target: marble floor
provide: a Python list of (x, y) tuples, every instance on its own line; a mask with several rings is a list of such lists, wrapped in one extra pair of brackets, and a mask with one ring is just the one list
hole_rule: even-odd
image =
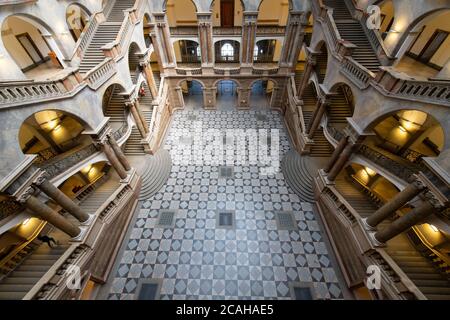
[[(205, 165), (182, 165), (175, 162), (166, 185), (151, 198), (141, 202), (130, 230), (116, 263), (113, 277), (109, 282), (105, 299), (138, 299), (141, 283), (152, 281), (159, 283), (159, 299), (293, 299), (296, 286), (307, 288), (313, 299), (343, 299), (343, 294), (334, 259), (330, 255), (318, 219), (310, 203), (302, 203), (288, 186), (281, 172), (271, 176), (260, 175), (260, 165), (235, 164), (224, 177), (221, 166)], [(172, 160), (177, 156), (174, 146), (182, 142), (179, 136), (181, 129), (192, 129), (194, 119), (205, 130), (209, 128), (224, 129), (270, 128), (280, 130), (279, 152), (281, 156), (292, 148), (281, 115), (275, 111), (247, 111), (225, 110), (208, 111), (197, 109), (176, 111), (164, 147), (171, 152)], [(173, 222), (165, 226), (160, 225), (160, 217), (165, 214), (174, 214)], [(231, 214), (230, 225), (221, 226), (219, 214)]]

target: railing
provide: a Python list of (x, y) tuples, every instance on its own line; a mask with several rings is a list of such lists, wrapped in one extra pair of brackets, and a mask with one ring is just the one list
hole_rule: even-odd
[(91, 144), (79, 150), (68, 155), (62, 154), (61, 158), (57, 157), (42, 165), (40, 167), (47, 172), (48, 176), (55, 177), (63, 172), (68, 169), (77, 164), (81, 161), (94, 154), (98, 151), (95, 145)]
[(394, 71), (391, 67), (382, 67), (375, 80), (375, 85), (379, 88), (386, 94), (395, 96), (399, 98), (405, 98), (405, 99), (450, 106), (450, 80), (439, 80), (435, 79), (431, 80), (423, 81), (416, 80)]
[(415, 169), (412, 163), (411, 166), (408, 165), (406, 160), (401, 163), (373, 149), (366, 145), (361, 145), (357, 152), (376, 164), (379, 165), (395, 175), (400, 178), (407, 182), (409, 182), (413, 174), (418, 171), (416, 167)]
[[(87, 26), (85, 27), (78, 40), (75, 46), (73, 57), (76, 54), (81, 60), (88, 46), (89, 45), (97, 27), (99, 25), (100, 17), (103, 13), (101, 12), (97, 12), (91, 16)], [(114, 1), (110, 1), (108, 3), (112, 2)]]
[(183, 35), (190, 35), (197, 36), (198, 34), (198, 27), (196, 26), (180, 26), (176, 27), (170, 27), (170, 32), (172, 36)]
[(213, 35), (217, 36), (224, 35), (231, 35), (240, 36), (242, 33), (242, 27), (238, 26), (236, 27), (213, 27)]
[(342, 70), (343, 73), (348, 76), (350, 80), (356, 84), (360, 89), (366, 89), (370, 84), (371, 80), (375, 79), (375, 74), (353, 59), (352, 57), (346, 56), (343, 61)]
[(387, 252), (382, 249), (377, 249), (369, 252), (366, 256), (370, 262), (379, 267), (381, 271), (382, 288), (388, 291), (389, 296), (394, 299), (399, 299), (409, 300), (413, 299), (426, 300), (426, 298), (417, 287), (389, 255)]
[(266, 35), (276, 35), (283, 36), (285, 33), (286, 28), (283, 26), (258, 26), (256, 32), (257, 36)]
[(92, 89), (96, 90), (109, 79), (117, 72), (115, 61), (111, 58), (106, 58), (102, 63), (98, 65), (93, 69), (88, 72), (85, 76), (85, 80)]
[(185, 75), (189, 76), (194, 75), (201, 75), (202, 73), (202, 68), (176, 68), (176, 73), (179, 75)]
[(352, 16), (359, 21), (372, 47), (379, 59), (384, 61), (386, 64), (390, 64), (396, 59), (391, 57), (386, 48), (378, 30), (368, 28), (368, 23), (369, 15), (367, 14), (361, 9), (357, 5), (354, 0), (344, 0)]
[(36, 82), (32, 81), (26, 82), (4, 82), (0, 84), (0, 104), (3, 105), (28, 102), (43, 99), (62, 97), (70, 91), (63, 84), (62, 80), (56, 80), (54, 81), (42, 81)]

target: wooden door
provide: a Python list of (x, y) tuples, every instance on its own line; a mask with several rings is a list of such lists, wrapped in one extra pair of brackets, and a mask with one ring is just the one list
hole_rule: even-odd
[(221, 6), (220, 10), (221, 20), (221, 26), (224, 27), (233, 27), (234, 25), (234, 0), (221, 0)]

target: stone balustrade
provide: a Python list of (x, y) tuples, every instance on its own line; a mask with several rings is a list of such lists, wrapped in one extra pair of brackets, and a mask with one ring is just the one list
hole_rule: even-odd
[(341, 72), (345, 74), (351, 81), (361, 89), (365, 89), (369, 87), (371, 80), (375, 79), (375, 74), (363, 66), (351, 57), (347, 56), (343, 59)]
[(74, 55), (76, 54), (81, 60), (90, 42), (94, 35), (96, 30), (99, 23), (103, 21), (104, 17), (103, 12), (99, 12), (97, 13), (96, 13), (91, 16), (87, 26), (84, 29), (77, 42), (75, 46)]
[(0, 107), (7, 106), (21, 105), (38, 101), (39, 100), (49, 100), (63, 97), (70, 94), (70, 92), (81, 84), (82, 79), (77, 69), (75, 70), (69, 70), (63, 74), (58, 80), (36, 81), (31, 80), (21, 81), (4, 82), (0, 83)]
[(377, 75), (374, 81), (375, 86), (381, 89), (384, 94), (406, 99), (448, 106), (450, 107), (450, 81), (446, 80), (432, 79), (424, 81), (411, 78), (402, 73), (397, 72), (390, 67), (380, 67), (381, 71)]
[(100, 64), (93, 69), (88, 72), (85, 76), (85, 80), (88, 84), (91, 89), (96, 90), (115, 74), (117, 73), (116, 62), (111, 58), (106, 58), (103, 63)]

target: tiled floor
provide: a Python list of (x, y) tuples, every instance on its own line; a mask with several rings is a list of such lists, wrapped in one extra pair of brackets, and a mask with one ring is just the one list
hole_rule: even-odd
[[(109, 292), (108, 299), (137, 299), (139, 282), (153, 279), (161, 283), (160, 299), (291, 299), (291, 285), (299, 282), (312, 287), (314, 296), (319, 299), (342, 299), (342, 292), (315, 215), (310, 203), (302, 203), (286, 184), (281, 172), (274, 176), (261, 176), (257, 166), (235, 166), (233, 178), (219, 178), (218, 166), (186, 166), (174, 165), (168, 182), (157, 194), (143, 203), (124, 250)], [(280, 153), (284, 154), (291, 148), (280, 114), (266, 110), (266, 121), (260, 121), (256, 111), (184, 111), (176, 112), (165, 146), (169, 151), (179, 140), (176, 133), (183, 128), (191, 128), (193, 115), (202, 122), (204, 128), (276, 128), (280, 130)], [(296, 230), (279, 230), (275, 215), (278, 210), (292, 212), (295, 218)], [(222, 228), (217, 226), (217, 212), (223, 209), (235, 213), (235, 227)], [(166, 210), (175, 211), (174, 227), (165, 228), (157, 226), (160, 212)]]

